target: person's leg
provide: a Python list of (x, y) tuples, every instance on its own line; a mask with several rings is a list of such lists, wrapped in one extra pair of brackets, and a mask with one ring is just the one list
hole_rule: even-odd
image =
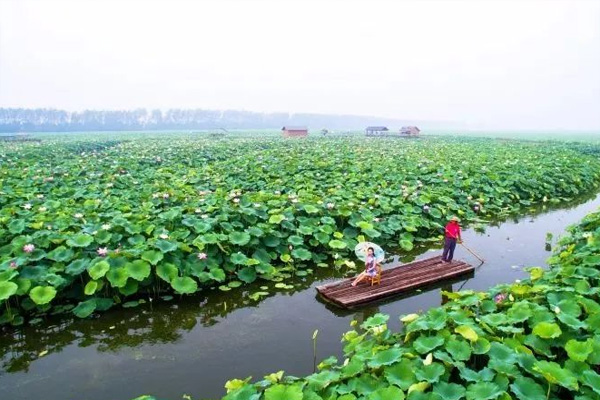
[(449, 239), (447, 238), (445, 238), (444, 245), (443, 253), (442, 255), (442, 259), (443, 261), (447, 261), (447, 257), (449, 249)]
[(359, 274), (354, 281), (353, 280), (352, 286), (355, 286), (363, 280), (365, 279), (367, 273), (363, 272)]
[(456, 246), (456, 239), (451, 239), (451, 242), (449, 247), (449, 251), (447, 259), (448, 262), (451, 262), (453, 258), (454, 251)]

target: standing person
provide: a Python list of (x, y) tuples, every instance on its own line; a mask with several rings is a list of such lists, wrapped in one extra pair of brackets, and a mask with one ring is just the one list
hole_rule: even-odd
[(365, 271), (358, 275), (354, 281), (353, 280), (352, 286), (355, 286), (362, 281), (368, 278), (374, 278), (379, 271), (379, 266), (376, 260), (374, 253), (374, 247), (368, 247), (367, 254), (365, 262)]
[(455, 215), (446, 226), (445, 229), (445, 240), (443, 252), (442, 257), (442, 262), (450, 263), (452, 260), (457, 241), (462, 243), (461, 235), (461, 231), (458, 218)]

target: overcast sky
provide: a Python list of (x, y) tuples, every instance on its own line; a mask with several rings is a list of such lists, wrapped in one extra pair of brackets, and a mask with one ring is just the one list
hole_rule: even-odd
[(196, 108), (356, 114), (408, 119), (460, 121), (474, 128), (503, 129), (577, 129), (600, 130), (600, 1), (349, 1), (323, 0), (233, 1), (41, 0), (0, 0), (0, 107), (51, 107), (71, 110), (137, 108)]

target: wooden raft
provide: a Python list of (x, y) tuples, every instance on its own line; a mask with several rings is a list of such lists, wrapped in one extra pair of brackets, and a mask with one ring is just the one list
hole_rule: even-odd
[(450, 263), (443, 263), (440, 256), (429, 258), (383, 270), (380, 283), (372, 286), (370, 282), (364, 281), (360, 283), (355, 287), (350, 286), (355, 277), (319, 286), (316, 289), (325, 300), (343, 308), (352, 308), (422, 287), (437, 282), (454, 278), (474, 271), (474, 267), (462, 261), (454, 261)]

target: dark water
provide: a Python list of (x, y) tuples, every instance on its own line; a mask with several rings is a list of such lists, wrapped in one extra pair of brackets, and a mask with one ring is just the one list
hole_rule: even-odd
[[(152, 394), (165, 399), (181, 399), (182, 394), (191, 394), (195, 398), (217, 398), (225, 393), (223, 386), (228, 378), (253, 376), (256, 380), (268, 373), (283, 370), (292, 375), (304, 375), (313, 372), (312, 334), (318, 328), (317, 358), (322, 359), (330, 355), (341, 357), (340, 336), (348, 330), (351, 319), (363, 320), (376, 312), (390, 313), (390, 328), (399, 328), (398, 315), (427, 309), (441, 303), (440, 287), (435, 287), (389, 303), (352, 312), (340, 311), (318, 301), (314, 286), (345, 275), (345, 270), (336, 271), (320, 269), (314, 276), (296, 279), (294, 289), (281, 291), (261, 300), (253, 300), (248, 296), (260, 289), (260, 284), (227, 292), (212, 292), (205, 296), (149, 303), (137, 308), (110, 311), (93, 320), (51, 319), (35, 327), (25, 327), (12, 333), (4, 332), (0, 338), (0, 398), (15, 400), (41, 398), (48, 400), (127, 400), (142, 394)], [(487, 228), (485, 234), (469, 230), (463, 233), (464, 242), (487, 261), (476, 270), (473, 278), (446, 285), (445, 290), (463, 288), (483, 290), (495, 284), (528, 277), (522, 266), (543, 266), (550, 253), (545, 245), (546, 233), (552, 232), (556, 238), (565, 228), (600, 207), (600, 195), (583, 203), (512, 220)], [(459, 246), (455, 257), (476, 264), (477, 260)], [(440, 250), (430, 250), (416, 257), (423, 258), (438, 254)], [(267, 283), (270, 292), (275, 283)]]

